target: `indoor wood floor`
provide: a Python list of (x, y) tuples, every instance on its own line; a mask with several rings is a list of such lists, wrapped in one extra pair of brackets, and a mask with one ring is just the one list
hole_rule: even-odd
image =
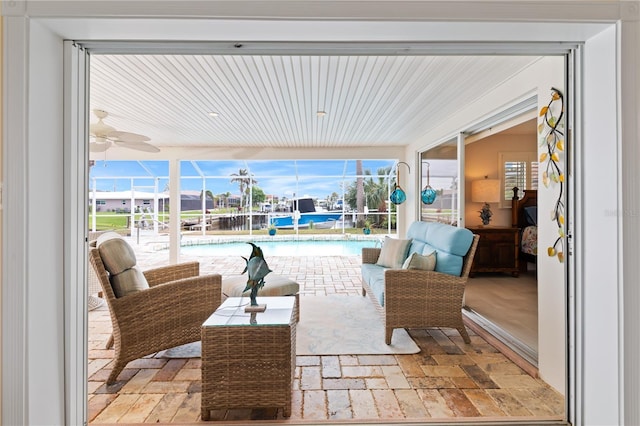
[[(409, 332), (422, 350), (416, 355), (344, 356), (297, 356), (293, 394), (292, 417), (283, 419), (281, 409), (220, 411), (211, 413), (218, 424), (241, 423), (258, 420), (292, 423), (353, 422), (397, 422), (434, 423), (455, 421), (510, 420), (561, 421), (564, 417), (564, 398), (544, 382), (527, 374), (479, 336), (470, 331), (472, 342), (467, 346), (455, 330), (429, 329)], [(113, 351), (103, 349), (111, 328), (108, 310), (104, 307), (89, 312), (88, 408), (90, 424), (139, 423), (200, 423), (200, 358), (168, 359), (152, 356), (129, 363), (114, 385), (106, 385), (105, 380), (109, 373)], [(289, 276), (301, 283), (301, 295), (341, 293), (360, 298), (360, 258), (356, 257), (319, 257), (271, 258), (268, 263), (275, 273)], [(201, 261), (202, 273), (215, 272), (227, 275), (240, 273), (244, 265), (242, 259), (211, 258), (195, 259)], [(138, 260), (143, 269), (168, 262), (162, 255), (138, 247)]]
[(505, 331), (537, 353), (538, 347), (538, 312), (537, 279), (534, 271), (521, 274), (518, 278), (505, 274), (494, 273), (478, 274), (468, 280), (465, 290), (465, 299), (466, 305), (490, 321), (500, 326)]

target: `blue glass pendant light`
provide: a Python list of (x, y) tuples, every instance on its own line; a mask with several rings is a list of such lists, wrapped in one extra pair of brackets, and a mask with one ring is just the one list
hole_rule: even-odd
[(393, 204), (397, 205), (401, 204), (406, 201), (406, 194), (403, 189), (399, 186), (395, 185), (394, 191), (390, 194), (390, 200)]
[(421, 199), (423, 203), (428, 205), (432, 204), (435, 200), (437, 195), (436, 191), (429, 185), (429, 169), (430, 165), (427, 161), (426, 166), (427, 164), (427, 184), (423, 189), (421, 192)]
[(421, 194), (421, 198), (423, 203), (428, 205), (433, 204), (436, 198), (436, 191), (428, 185), (422, 190)]
[[(396, 168), (396, 183), (392, 192), (389, 197), (390, 201), (395, 205), (401, 204), (405, 202), (407, 197), (405, 191), (400, 187), (399, 182), (399, 173), (397, 173), (397, 165)], [(407, 166), (410, 173), (410, 169), (408, 164), (404, 162), (398, 162), (398, 165), (403, 164)]]

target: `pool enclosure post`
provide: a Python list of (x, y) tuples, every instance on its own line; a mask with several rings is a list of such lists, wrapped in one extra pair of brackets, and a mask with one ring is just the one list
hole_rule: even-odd
[[(134, 178), (130, 178), (130, 216), (129, 214), (130, 220), (130, 234), (131, 236), (135, 235), (136, 228), (135, 211), (135, 195), (134, 182)], [(138, 229), (139, 232), (139, 226)]]
[(153, 215), (152, 215), (154, 235), (158, 235), (159, 231), (158, 226), (159, 217), (158, 210), (158, 192), (159, 178), (155, 176), (154, 181), (154, 196)]

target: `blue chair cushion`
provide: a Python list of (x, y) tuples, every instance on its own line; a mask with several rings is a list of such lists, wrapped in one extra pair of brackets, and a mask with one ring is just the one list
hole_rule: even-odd
[(436, 271), (458, 276), (461, 274), (464, 258), (472, 243), (473, 239), (473, 233), (469, 230), (465, 228), (460, 228), (435, 222), (415, 222), (410, 225), (406, 236), (412, 240), (408, 254), (417, 253), (425, 255), (435, 251), (436, 253)]
[(384, 306), (384, 293), (385, 289), (384, 278), (384, 272), (388, 269), (375, 264), (361, 264), (361, 272), (363, 280), (369, 285), (371, 291), (375, 296), (380, 306)]

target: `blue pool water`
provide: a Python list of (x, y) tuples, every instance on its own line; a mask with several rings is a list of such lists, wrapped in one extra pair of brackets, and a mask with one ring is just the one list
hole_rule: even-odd
[[(315, 224), (318, 227), (328, 228), (334, 226), (338, 220), (342, 218), (342, 213), (330, 212), (315, 212), (311, 213), (301, 213), (298, 223), (298, 226), (305, 228), (311, 223)], [(293, 215), (287, 216), (275, 216), (270, 219), (271, 223), (277, 228), (293, 228)]]
[[(361, 255), (361, 251), (363, 247), (375, 247), (380, 244), (374, 240), (302, 240), (292, 241), (257, 241), (254, 243), (261, 248), (266, 258), (270, 256), (342, 256)], [(181, 253), (189, 255), (212, 256), (241, 256), (248, 257), (251, 253), (251, 246), (244, 242), (233, 242), (229, 243), (203, 244), (181, 246)]]

